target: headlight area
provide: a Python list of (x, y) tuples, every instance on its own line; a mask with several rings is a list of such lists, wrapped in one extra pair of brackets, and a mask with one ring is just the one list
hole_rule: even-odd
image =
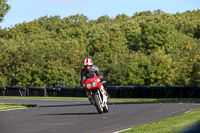
[(93, 81), (91, 85), (91, 83), (87, 83), (86, 87), (89, 88), (91, 88), (93, 85), (93, 87), (97, 86), (97, 82), (95, 81)]
[(86, 86), (87, 88), (91, 88), (92, 84), (88, 83)]
[(97, 82), (95, 81), (93, 81), (92, 84), (93, 87), (97, 86)]

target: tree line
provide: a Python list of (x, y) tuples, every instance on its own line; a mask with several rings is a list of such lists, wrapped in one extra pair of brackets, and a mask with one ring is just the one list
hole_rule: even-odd
[(83, 68), (83, 60), (88, 57), (93, 59), (94, 64), (98, 66), (103, 74), (104, 74), (109, 86), (120, 85), (145, 85), (149, 86), (174, 85), (200, 85), (200, 10), (188, 11), (183, 13), (169, 14), (160, 10), (137, 12), (130, 16), (123, 14), (118, 14), (114, 19), (106, 15), (100, 17), (96, 20), (91, 20), (86, 16), (82, 14), (78, 14), (62, 18), (59, 16), (45, 16), (30, 22), (23, 22), (7, 28), (0, 28), (0, 86), (30, 86), (47, 87), (56, 82), (64, 82), (70, 87), (80, 86), (80, 73)]

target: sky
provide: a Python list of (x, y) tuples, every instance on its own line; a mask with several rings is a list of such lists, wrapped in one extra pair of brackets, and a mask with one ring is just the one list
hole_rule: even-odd
[(165, 12), (170, 14), (181, 13), (187, 11), (191, 11), (200, 9), (200, 0), (8, 0), (7, 3), (12, 7), (4, 17), (4, 21), (0, 23), (0, 27), (2, 28), (15, 26), (15, 24), (32, 21), (36, 19), (40, 18), (44, 16), (49, 16), (47, 17), (58, 15), (62, 18), (72, 16), (70, 15), (82, 14), (88, 17), (89, 20), (95, 20), (102, 16), (106, 15), (110, 17), (115, 17), (119, 14), (125, 14), (131, 17), (137, 12), (148, 11), (154, 11), (159, 9)]

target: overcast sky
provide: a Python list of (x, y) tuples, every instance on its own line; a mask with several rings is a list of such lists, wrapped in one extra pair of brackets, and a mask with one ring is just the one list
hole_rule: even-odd
[(174, 14), (178, 12), (181, 13), (189, 10), (191, 11), (200, 9), (200, 0), (8, 0), (8, 4), (12, 7), (11, 8), (4, 18), (4, 21), (0, 23), (0, 27), (3, 28), (7, 27), (14, 26), (19, 23), (28, 22), (39, 18), (45, 16), (53, 16), (58, 15), (62, 17), (60, 18), (71, 16), (71, 15), (82, 14), (86, 16), (91, 20), (94, 19), (98, 19), (100, 16), (107, 15), (110, 17), (114, 17), (119, 14), (125, 14), (129, 16), (133, 16), (135, 12), (148, 11), (153, 11), (159, 9), (167, 13)]

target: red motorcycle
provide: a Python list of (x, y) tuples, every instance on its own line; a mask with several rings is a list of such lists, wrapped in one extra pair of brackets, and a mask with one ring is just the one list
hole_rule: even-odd
[(107, 104), (108, 100), (108, 96), (107, 93), (104, 88), (99, 77), (94, 73), (89, 73), (87, 74), (85, 79), (83, 79), (83, 85), (86, 91), (86, 93), (90, 102), (95, 106), (99, 114), (106, 113), (109, 111), (108, 105)]

